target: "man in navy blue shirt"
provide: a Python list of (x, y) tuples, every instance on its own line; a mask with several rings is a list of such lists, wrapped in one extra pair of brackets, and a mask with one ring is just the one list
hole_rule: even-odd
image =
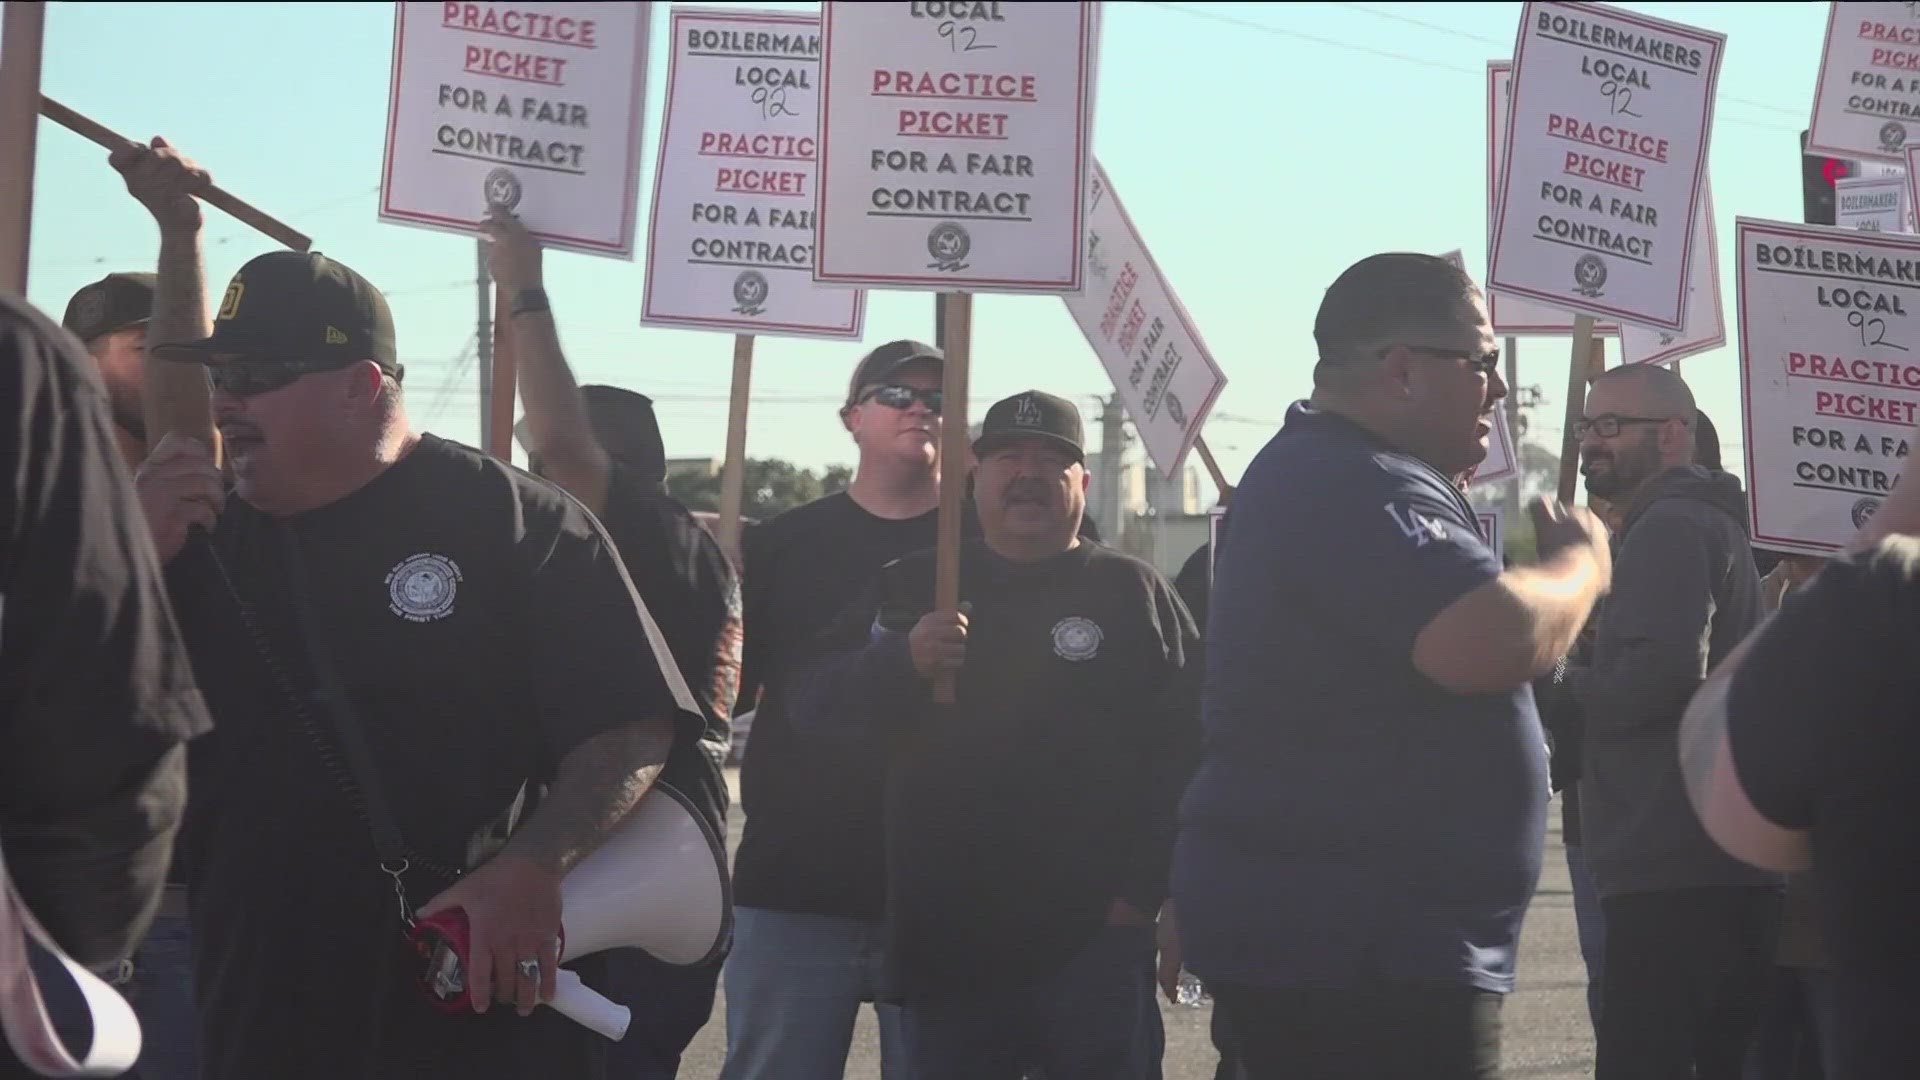
[(1237, 489), (1217, 555), (1206, 652), (1205, 755), (1184, 800), (1172, 878), (1187, 966), (1213, 990), (1248, 1077), (1452, 1078), (1499, 1074), (1499, 1003), (1512, 988), (1520, 924), (1540, 871), (1548, 792), (1544, 740), (1529, 684), (1567, 650), (1609, 581), (1606, 530), (1589, 512), (1542, 501), (1533, 507), (1542, 564), (1503, 571), (1454, 479), (1484, 460), (1492, 411), (1506, 394), (1482, 295), (1469, 278), (1442, 258), (1384, 253), (1351, 266), (1327, 291), (1316, 319), (1315, 391), (1254, 460)]

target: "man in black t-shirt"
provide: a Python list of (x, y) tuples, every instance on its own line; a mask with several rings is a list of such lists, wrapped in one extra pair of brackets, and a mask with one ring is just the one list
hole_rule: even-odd
[[(511, 318), (519, 389), (527, 413), (519, 429), (531, 472), (562, 486), (602, 521), (641, 597), (654, 617), (704, 718), (702, 738), (676, 741), (658, 781), (686, 797), (709, 827), (722, 863), (729, 791), (721, 768), (727, 754), (740, 665), (741, 617), (738, 575), (714, 538), (665, 488), (666, 464), (663, 441), (648, 397), (611, 386), (576, 387), (543, 286), (541, 247), (516, 217), (497, 208), (487, 223), (492, 274), (512, 306), (497, 317)], [(637, 949), (623, 949), (605, 957), (606, 977), (598, 988), (633, 1011), (627, 1035), (609, 1049), (609, 1075), (625, 1080), (674, 1080), (684, 1050), (710, 1017), (725, 951), (686, 969), (666, 964)]]
[(735, 861), (735, 940), (724, 974), (729, 1048), (721, 1080), (790, 1080), (841, 1075), (861, 1002), (876, 1002), (883, 1080), (904, 1076), (896, 1007), (878, 1001), (885, 893), (881, 823), (885, 758), (881, 747), (809, 736), (791, 698), (788, 676), (839, 612), (860, 595), (883, 564), (936, 542), (943, 353), (931, 346), (901, 339), (873, 349), (856, 366), (839, 416), (860, 451), (855, 476), (849, 488), (791, 510), (743, 533), (744, 659), (740, 697), (742, 709), (758, 704), (740, 778), (745, 827)]
[(1920, 1074), (1920, 1045), (1913, 1028), (1920, 1011), (1920, 928), (1911, 911), (1920, 887), (1919, 727), (1912, 722), (1920, 685), (1913, 659), (1920, 643), (1920, 502), (1911, 467), (1848, 553), (1829, 562), (1719, 665), (1692, 699), (1680, 737), (1680, 758), (1692, 807), (1705, 831), (1731, 856), (1778, 874), (1815, 872), (1817, 927), (1831, 966), (1830, 1046), (1822, 1054), (1844, 1080), (1903, 1080)]
[[(887, 566), (866, 600), (846, 614), (796, 692), (796, 704), (819, 728), (887, 747), (886, 850), (889, 994), (902, 1002), (909, 1065), (916, 1080), (1015, 1080), (1035, 1068), (1052, 1080), (1157, 1079), (1163, 1042), (1153, 983), (1156, 920), (1167, 894), (1174, 811), (1199, 750), (1197, 630), (1172, 585), (1146, 563), (1076, 536), (1087, 484), (1078, 411), (1062, 398), (1030, 390), (993, 405), (974, 444), (981, 537), (963, 544), (960, 568), (962, 611), (933, 611), (935, 552), (924, 550)], [(956, 678), (956, 705), (936, 705), (929, 691), (941, 674)]]
[[(605, 1040), (541, 1004), (555, 987), (563, 878), (622, 822), (657, 777), (676, 739), (698, 740), (703, 719), (602, 525), (562, 491), (476, 451), (409, 427), (393, 326), (384, 298), (349, 268), (320, 254), (277, 251), (246, 263), (227, 288), (207, 338), (153, 344), (152, 356), (207, 365), (215, 389), (211, 403), (237, 481), (208, 539), (166, 551), (170, 588), (220, 729), (193, 747), (187, 850), (204, 1078), (592, 1078), (603, 1074)], [(458, 909), (471, 930), (465, 977), (477, 1016), (438, 1012), (420, 987), (423, 963), (407, 942), (408, 921)], [(170, 433), (143, 469), (142, 483), (214, 467), (203, 446)], [(154, 321), (174, 297), (193, 294), (162, 261)], [(504, 819), (512, 835), (498, 851), (474, 857)], [(598, 957), (570, 965), (591, 978)], [(172, 534), (164, 507), (156, 536)], [(545, 794), (521, 814), (530, 790)]]
[[(72, 337), (18, 297), (0, 292), (0, 456), (9, 463), (0, 487), (0, 859), (0, 888), (10, 884), (61, 950), (98, 973), (111, 975), (140, 943), (157, 911), (187, 793), (184, 743), (210, 726), (162, 583), (161, 568), (117, 444), (105, 385)], [(0, 1075), (26, 1075), (9, 1050), (7, 1034), (0, 1031)], [(18, 941), (0, 943), (0, 955), (16, 957)], [(9, 983), (18, 972), (0, 970)]]
[[(139, 951), (116, 974), (113, 983), (135, 1008), (143, 1033), (139, 1059), (129, 1074), (135, 1080), (192, 1080), (198, 1073), (194, 1050), (190, 927), (186, 909), (185, 867), (178, 858), (171, 862), (161, 906)], [(61, 324), (84, 344), (105, 389), (115, 444), (130, 474), (137, 470), (149, 451), (144, 411), (146, 340), (152, 310), (155, 275), (150, 272), (114, 272), (79, 289), (68, 301)], [(210, 486), (209, 495), (217, 500), (218, 490)]]

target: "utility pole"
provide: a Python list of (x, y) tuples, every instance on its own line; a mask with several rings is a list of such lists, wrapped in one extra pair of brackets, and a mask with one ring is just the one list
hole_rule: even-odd
[(488, 240), (483, 237), (476, 239), (476, 269), (477, 329), (476, 350), (479, 386), (480, 446), (492, 447), (492, 409), (493, 332), (491, 314), (492, 287), (488, 261)]

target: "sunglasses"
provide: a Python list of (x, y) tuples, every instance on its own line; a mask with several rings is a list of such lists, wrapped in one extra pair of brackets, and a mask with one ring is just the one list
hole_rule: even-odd
[(926, 390), (902, 385), (888, 385), (875, 388), (861, 395), (860, 402), (871, 400), (893, 409), (902, 410), (909, 408), (916, 402), (923, 404), (931, 414), (938, 415), (942, 412), (943, 394), (939, 389)]
[(286, 387), (307, 374), (333, 369), (333, 365), (319, 365), (290, 361), (243, 361), (235, 363), (212, 365), (208, 368), (214, 388), (241, 398), (255, 396)]
[(1411, 351), (1422, 353), (1438, 357), (1465, 361), (1470, 369), (1489, 377), (1496, 375), (1500, 366), (1502, 357), (1498, 349), (1482, 354), (1477, 354), (1468, 350), (1448, 349), (1416, 345), (1406, 346)]

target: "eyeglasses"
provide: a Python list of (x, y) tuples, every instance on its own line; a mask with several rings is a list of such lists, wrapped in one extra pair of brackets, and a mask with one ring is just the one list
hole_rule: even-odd
[(931, 414), (940, 415), (943, 403), (943, 392), (938, 389), (927, 390), (901, 385), (885, 385), (861, 394), (860, 402), (871, 400), (890, 408), (904, 410), (916, 402), (923, 404)]
[(291, 384), (307, 374), (331, 368), (293, 361), (240, 361), (230, 363), (211, 365), (209, 371), (213, 386), (217, 389), (238, 397), (251, 397), (280, 389)]
[(1448, 359), (1465, 360), (1469, 368), (1483, 375), (1490, 377), (1497, 375), (1502, 358), (1500, 351), (1496, 349), (1483, 354), (1477, 354), (1467, 350), (1449, 349), (1417, 345), (1408, 345), (1409, 350)]
[(1619, 436), (1623, 424), (1662, 424), (1678, 418), (1625, 416), (1607, 414), (1598, 417), (1590, 418), (1582, 418), (1574, 422), (1573, 433), (1576, 439), (1584, 439), (1589, 433), (1596, 434), (1603, 438), (1611, 438)]

